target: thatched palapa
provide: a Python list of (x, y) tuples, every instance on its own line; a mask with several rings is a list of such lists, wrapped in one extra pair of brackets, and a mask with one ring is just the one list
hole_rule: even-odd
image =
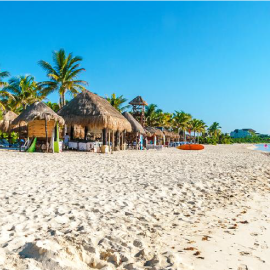
[(8, 111), (8, 112), (4, 114), (3, 118), (4, 119), (0, 121), (0, 130), (3, 132), (9, 132), (11, 129), (11, 125), (12, 121), (14, 121), (18, 116), (17, 114), (11, 111)]
[(67, 125), (76, 125), (87, 126), (94, 129), (102, 129), (106, 128), (115, 131), (123, 131), (125, 130), (129, 132), (132, 130), (131, 125), (123, 115), (119, 112), (105, 99), (87, 90), (85, 90), (79, 94), (59, 111), (58, 113), (64, 118)]
[(165, 136), (171, 138), (175, 139), (180, 138), (179, 134), (178, 134), (174, 132), (169, 131), (165, 129), (161, 132), (163, 132)]
[(129, 104), (134, 105), (139, 105), (148, 106), (147, 102), (144, 100), (143, 99), (141, 96), (137, 96), (137, 97), (133, 99), (133, 100), (129, 102)]
[(148, 137), (157, 136), (163, 137), (164, 135), (164, 134), (161, 130), (154, 127), (151, 127), (147, 126), (149, 127), (145, 127), (146, 134)]
[(132, 128), (132, 132), (135, 133), (139, 133), (143, 135), (146, 134), (146, 133), (141, 124), (129, 113), (128, 112), (124, 112), (123, 115), (130, 123)]
[(63, 126), (65, 122), (63, 118), (57, 114), (50, 108), (42, 102), (36, 102), (26, 108), (12, 123), (12, 125), (17, 125), (22, 122), (27, 123), (28, 123), (35, 120), (45, 120), (49, 121), (53, 120)]

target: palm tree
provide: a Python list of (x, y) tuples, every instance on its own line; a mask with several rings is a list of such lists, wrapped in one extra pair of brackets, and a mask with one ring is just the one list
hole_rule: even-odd
[(120, 112), (122, 113), (123, 112), (127, 110), (130, 106), (131, 105), (122, 105), (127, 102), (127, 99), (123, 97), (123, 95), (116, 97), (116, 95), (114, 92), (111, 96), (106, 98), (109, 103), (116, 109)]
[(159, 127), (163, 126), (163, 124), (165, 121), (164, 117), (164, 113), (161, 109), (157, 109), (153, 115), (152, 116), (152, 126), (156, 126), (155, 127), (159, 126)]
[[(7, 99), (9, 99), (11, 96), (8, 92), (4, 90), (0, 90), (0, 111), (5, 110)], [(5, 71), (1, 71), (3, 72), (0, 72), (0, 89), (8, 85), (7, 84), (7, 83), (2, 81), (2, 79), (6, 78), (10, 76), (9, 72)]]
[(60, 109), (60, 107), (58, 103), (54, 103), (50, 101), (49, 100), (46, 104), (47, 106), (51, 108), (54, 112), (58, 112)]
[(6, 86), (7, 84), (1, 80), (4, 78), (6, 78), (10, 76), (10, 73), (6, 71), (2, 71), (1, 73), (0, 71), (0, 88), (2, 88)]
[(77, 77), (81, 72), (86, 70), (83, 68), (79, 68), (82, 58), (78, 56), (73, 57), (72, 53), (70, 53), (66, 56), (64, 49), (60, 49), (59, 51), (53, 51), (53, 66), (47, 62), (40, 59), (39, 64), (47, 73), (47, 77), (51, 80), (40, 83), (43, 89), (43, 94), (47, 95), (55, 91), (58, 91), (60, 98), (60, 107), (63, 107), (65, 104), (65, 94), (70, 93), (75, 96), (81, 91), (85, 90), (85, 87), (82, 85), (87, 85), (87, 82), (82, 80), (78, 80)]
[(218, 122), (214, 122), (208, 129), (208, 131), (211, 136), (218, 137), (218, 136), (221, 132), (221, 128)]
[(13, 94), (11, 94), (7, 91), (5, 89), (1, 89), (3, 90), (0, 90), (0, 110), (1, 112), (6, 110), (10, 101), (14, 99), (12, 95)]
[(150, 105), (146, 106), (145, 110), (145, 114), (146, 122), (148, 126), (154, 126), (157, 121), (157, 105), (155, 104), (148, 104)]
[(190, 130), (194, 132), (194, 142), (196, 142), (196, 133), (198, 134), (200, 127), (200, 120), (193, 118), (195, 119), (193, 119), (189, 122)]
[(190, 121), (192, 118), (192, 116), (190, 114), (186, 113), (183, 111), (175, 111), (173, 115), (173, 119), (174, 127), (177, 128), (179, 134), (181, 130), (183, 133), (184, 139), (186, 143), (186, 131), (188, 130), (188, 126)]
[(157, 110), (157, 124), (159, 127), (163, 127), (169, 129), (171, 128), (172, 124), (172, 114), (170, 113), (164, 112), (161, 110)]
[(40, 88), (37, 83), (34, 79), (34, 77), (30, 75), (25, 75), (27, 76), (20, 76), (11, 78), (8, 82), (8, 85), (3, 89), (6, 91), (10, 94), (12, 95), (13, 99), (10, 101), (8, 105), (9, 109), (14, 111), (19, 112), (23, 109), (24, 109), (29, 105), (37, 101), (40, 101), (44, 99), (44, 97), (41, 93)]
[(198, 133), (197, 132), (198, 136), (198, 144), (199, 142), (200, 135), (206, 132), (207, 125), (206, 124), (203, 120), (199, 120)]

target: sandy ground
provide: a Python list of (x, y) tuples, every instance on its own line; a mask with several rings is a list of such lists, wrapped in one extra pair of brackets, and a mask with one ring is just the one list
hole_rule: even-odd
[(20, 153), (16, 152), (0, 151), (0, 269), (41, 270), (130, 269), (168, 269), (221, 270), (225, 269), (246, 270), (270, 270), (270, 158), (267, 154), (252, 150), (242, 145), (229, 145), (227, 146), (207, 146), (205, 150), (197, 152), (168, 149), (161, 151), (128, 151), (105, 155), (90, 153), (67, 152), (60, 154)]

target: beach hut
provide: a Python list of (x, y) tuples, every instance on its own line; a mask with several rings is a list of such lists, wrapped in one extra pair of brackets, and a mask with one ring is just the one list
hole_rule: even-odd
[(22, 112), (12, 123), (13, 126), (19, 126), (19, 130), (22, 125), (27, 125), (27, 136), (30, 140), (32, 142), (29, 146), (29, 152), (39, 151), (39, 150), (48, 152), (50, 150), (54, 152), (60, 152), (61, 148), (59, 141), (59, 126), (64, 126), (64, 119), (56, 113), (50, 108), (42, 102), (36, 102), (24, 109)]
[(163, 145), (165, 137), (164, 133), (159, 129), (154, 127), (148, 127), (150, 126), (146, 127), (145, 128), (146, 136), (146, 140), (147, 140), (146, 144), (161, 145)]
[[(125, 133), (132, 131), (131, 125), (123, 115), (118, 111), (105, 99), (87, 90), (85, 90), (79, 94), (58, 112), (65, 120), (67, 127), (67, 132), (70, 136), (72, 142), (78, 142), (78, 140), (84, 143), (91, 142), (93, 143), (101, 140), (103, 145), (102, 152), (108, 151), (106, 146), (110, 146), (115, 150), (124, 149)], [(88, 150), (88, 143), (83, 149)]]
[(126, 112), (124, 112), (123, 115), (129, 122), (130, 123), (132, 128), (131, 132), (127, 133), (126, 139), (127, 139), (128, 146), (135, 146), (137, 150), (143, 148), (143, 137), (146, 133), (142, 126), (130, 113)]
[(145, 106), (148, 106), (147, 102), (140, 96), (135, 97), (133, 100), (128, 103), (131, 105), (132, 105), (132, 113), (134, 118), (138, 120), (140, 124), (144, 127), (145, 125)]
[(180, 135), (179, 134), (175, 132), (171, 132), (172, 136), (171, 135), (171, 139), (172, 137), (171, 142), (179, 142), (180, 140)]
[(177, 141), (179, 141), (180, 137), (178, 133), (171, 131), (168, 130), (162, 127), (157, 128), (159, 129), (163, 132), (164, 136), (164, 143), (166, 146), (170, 145), (170, 143)]
[(11, 131), (11, 124), (18, 116), (17, 114), (11, 111), (9, 111), (5, 113), (3, 117), (3, 120), (0, 120), (0, 131), (4, 132), (5, 133), (10, 133)]

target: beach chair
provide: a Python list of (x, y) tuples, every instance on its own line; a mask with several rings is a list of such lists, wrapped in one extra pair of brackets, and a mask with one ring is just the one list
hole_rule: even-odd
[(23, 151), (26, 151), (30, 146), (32, 142), (32, 140), (31, 142), (29, 138), (28, 138), (21, 147), (22, 152)]
[(10, 146), (9, 142), (5, 139), (1, 139), (0, 143), (0, 147), (4, 148), (8, 148)]

